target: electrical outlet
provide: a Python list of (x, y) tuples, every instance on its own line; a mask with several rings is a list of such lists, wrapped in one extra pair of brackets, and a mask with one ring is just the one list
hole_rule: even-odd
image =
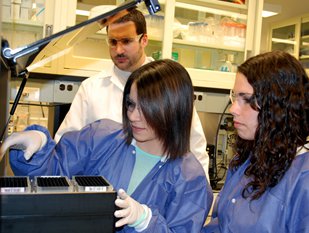
[(229, 95), (227, 94), (218, 93), (210, 92), (194, 92), (195, 100), (194, 102), (196, 110), (200, 112), (217, 113), (222, 113), (229, 101)]
[(194, 92), (194, 101), (195, 107), (197, 111), (204, 111), (205, 105), (206, 107), (206, 102), (205, 93), (203, 92)]
[(81, 82), (65, 81), (60, 81), (56, 80), (54, 86), (54, 102), (69, 103), (71, 103), (79, 87), (80, 83)]

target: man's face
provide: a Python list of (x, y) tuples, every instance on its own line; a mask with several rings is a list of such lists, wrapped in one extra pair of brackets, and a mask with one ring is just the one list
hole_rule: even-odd
[(135, 24), (132, 22), (124, 22), (126, 23), (113, 24), (109, 25), (107, 34), (109, 42), (109, 49), (111, 58), (116, 66), (123, 71), (127, 71), (132, 72), (140, 67), (144, 63), (146, 55), (145, 54), (144, 49), (148, 42), (147, 35), (137, 35), (136, 30)]

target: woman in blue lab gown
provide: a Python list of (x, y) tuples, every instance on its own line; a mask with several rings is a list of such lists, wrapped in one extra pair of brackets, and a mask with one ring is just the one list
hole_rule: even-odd
[[(64, 135), (58, 144), (53, 141), (46, 129), (40, 126), (29, 126), (26, 131), (10, 137), (6, 141), (6, 146), (17, 137), (23, 138), (19, 142), (28, 141), (27, 132), (35, 133), (42, 138), (41, 149), (35, 153), (29, 160), (25, 159), (23, 151), (11, 149), (10, 160), (13, 171), (17, 175), (39, 176), (44, 175), (59, 175), (71, 177), (75, 175), (97, 175), (104, 176), (113, 186), (116, 190), (123, 189), (128, 192), (130, 188), (130, 203), (134, 203), (127, 209), (133, 212), (125, 219), (129, 219), (126, 225), (122, 223), (117, 226), (125, 226), (118, 232), (134, 232), (138, 231), (149, 232), (199, 232), (204, 224), (212, 202), (212, 192), (202, 167), (193, 154), (189, 152), (189, 143), (193, 104), (193, 89), (190, 77), (184, 68), (179, 64), (170, 60), (150, 62), (131, 74), (125, 86), (123, 101), (123, 125), (107, 119), (100, 120), (88, 125), (79, 131), (69, 132)], [(151, 166), (148, 160), (144, 163), (137, 165), (143, 153), (154, 159)], [(133, 221), (129, 220), (133, 216), (138, 216)], [(125, 216), (117, 216), (116, 211), (115, 215), (123, 220)], [(144, 169), (149, 169), (145, 174)], [(145, 209), (144, 214), (140, 214)]]
[(225, 184), (218, 196), (214, 208), (212, 221), (201, 232), (208, 233), (212, 232), (231, 233), (309, 233), (309, 145), (308, 141), (309, 129), (309, 82), (307, 74), (298, 61), (292, 56), (284, 52), (276, 51), (255, 56), (249, 59), (239, 66), (236, 76), (235, 84), (230, 96), (232, 104), (230, 111), (233, 116), (234, 126), (238, 135), (236, 142), (236, 154), (230, 164)]

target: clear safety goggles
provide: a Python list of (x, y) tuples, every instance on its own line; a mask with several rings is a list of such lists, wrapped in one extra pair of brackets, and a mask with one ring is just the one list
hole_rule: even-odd
[(127, 94), (125, 101), (125, 105), (126, 109), (130, 112), (133, 112), (135, 109), (136, 107), (137, 109), (140, 113), (140, 106), (132, 100), (131, 100), (129, 96)]
[(111, 48), (115, 48), (120, 44), (124, 47), (129, 47), (131, 45), (135, 42), (140, 42), (140, 41), (144, 34), (140, 34), (135, 37), (133, 38), (123, 38), (119, 39), (111, 38), (106, 38), (106, 41), (109, 47)]
[(255, 101), (255, 95), (251, 93), (241, 93), (243, 92), (238, 93), (234, 93), (234, 91), (232, 90), (230, 90), (230, 94), (229, 97), (231, 101), (232, 104), (236, 102), (240, 105), (242, 106), (243, 105), (252, 103), (252, 101)]

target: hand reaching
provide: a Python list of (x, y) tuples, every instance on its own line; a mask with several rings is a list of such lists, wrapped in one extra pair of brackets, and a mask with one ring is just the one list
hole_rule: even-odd
[(145, 205), (143, 205), (136, 201), (132, 198), (122, 189), (121, 188), (118, 192), (119, 199), (118, 197), (115, 202), (115, 205), (123, 209), (115, 211), (115, 217), (120, 218), (122, 218), (116, 222), (116, 227), (120, 227), (127, 224), (132, 227), (142, 226), (144, 230), (148, 225), (150, 219), (149, 217), (151, 214), (151, 210)]
[(28, 131), (18, 132), (14, 133), (5, 140), (1, 146), (0, 151), (0, 161), (1, 161), (7, 149), (13, 146), (17, 149), (22, 149), (24, 152), (24, 156), (26, 160), (29, 160), (32, 156), (32, 155), (38, 151), (46, 144), (47, 138), (45, 134), (40, 131), (34, 130), (30, 130)]

